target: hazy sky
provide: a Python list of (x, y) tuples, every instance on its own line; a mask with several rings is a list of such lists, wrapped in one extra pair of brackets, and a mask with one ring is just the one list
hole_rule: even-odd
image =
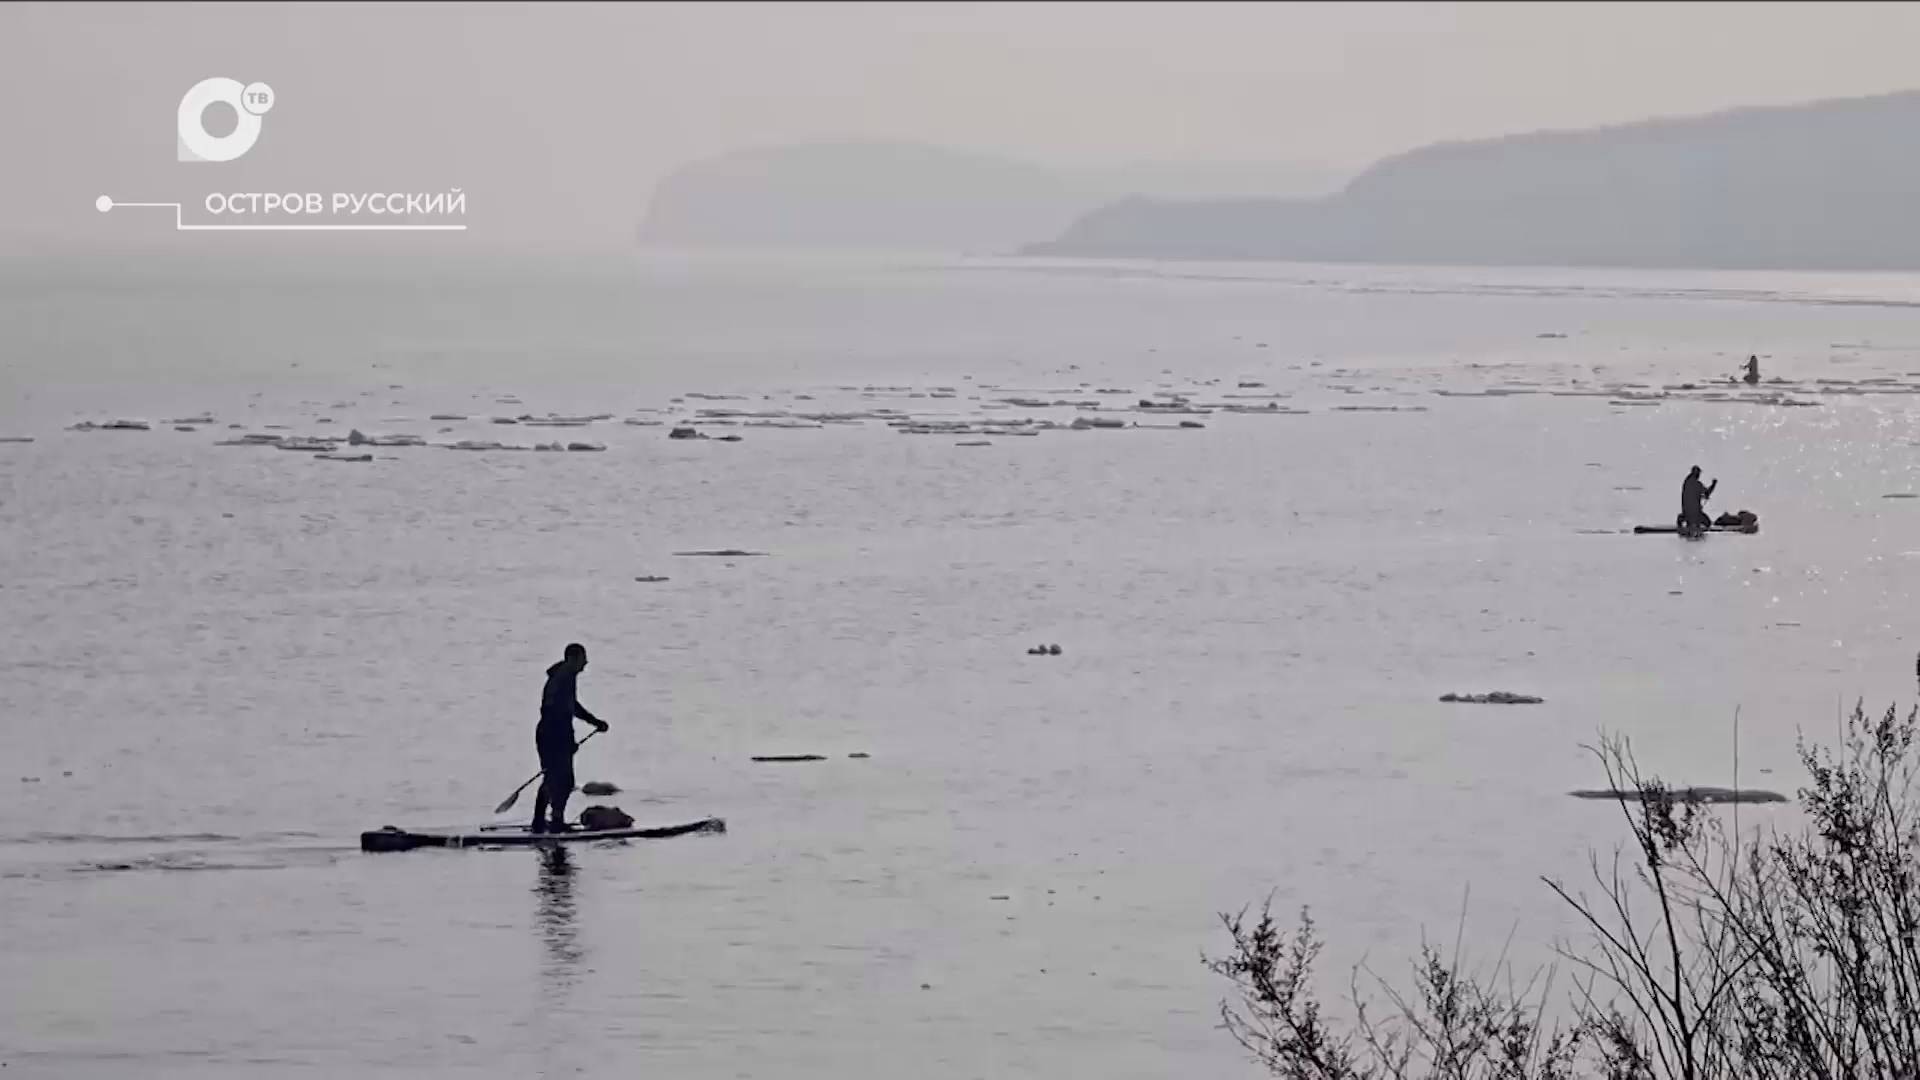
[[(906, 138), (1075, 166), (1161, 161), (1299, 162), (1352, 168), (1429, 141), (1919, 87), (1920, 7), (1902, 4), (1119, 4), (243, 4), (0, 4), (0, 250), (40, 250), (148, 238), (220, 244), (240, 236), (165, 237), (160, 219), (96, 214), (94, 197), (197, 202), (209, 191), (467, 191), (475, 247), (625, 245), (655, 179), (685, 159), (759, 143), (861, 137)], [(279, 96), (256, 148), (241, 160), (219, 165), (176, 162), (173, 114), (185, 89), (210, 74), (270, 83)]]

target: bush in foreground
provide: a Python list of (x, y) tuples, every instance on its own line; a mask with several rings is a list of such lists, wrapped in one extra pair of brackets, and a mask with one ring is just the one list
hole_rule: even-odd
[(1313, 970), (1322, 943), (1307, 911), (1290, 933), (1276, 923), (1269, 905), (1250, 924), (1245, 913), (1222, 916), (1233, 949), (1206, 965), (1234, 985), (1221, 1011), (1226, 1028), (1272, 1075), (1289, 1080), (1769, 1080), (1920, 1080), (1920, 804), (1914, 793), (1920, 711), (1871, 719), (1857, 705), (1834, 749), (1798, 745), (1808, 782), (1796, 794), (1807, 821), (1797, 833), (1758, 829), (1745, 838), (1715, 813), (1640, 772), (1627, 741), (1613, 738), (1596, 749), (1632, 839), (1607, 861), (1591, 858), (1595, 897), (1544, 878), (1591, 932), (1585, 945), (1560, 950), (1574, 974), (1564, 1001), (1553, 993), (1552, 971), (1517, 984), (1503, 958), (1489, 977), (1463, 971), (1459, 955), (1423, 945), (1407, 992), (1373, 977), (1384, 1007), (1351, 984), (1352, 1022), (1331, 1022), (1313, 991)]

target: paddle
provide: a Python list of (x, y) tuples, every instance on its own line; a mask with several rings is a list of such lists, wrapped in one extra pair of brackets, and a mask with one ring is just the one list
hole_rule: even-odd
[[(495, 809), (494, 814), (503, 814), (512, 808), (526, 788), (536, 782), (545, 774), (542, 770), (525, 782), (500, 804)], [(601, 731), (597, 728), (590, 732), (576, 744), (576, 749)]]

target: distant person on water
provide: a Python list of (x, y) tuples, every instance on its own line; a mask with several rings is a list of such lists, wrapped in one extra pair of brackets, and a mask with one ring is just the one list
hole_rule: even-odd
[(609, 727), (578, 702), (576, 684), (578, 675), (587, 665), (586, 649), (581, 644), (573, 643), (565, 647), (562, 660), (548, 668), (536, 734), (536, 746), (544, 775), (535, 802), (531, 832), (565, 832), (565, 809), (575, 784), (573, 760), (577, 745), (573, 733), (573, 720), (577, 718), (587, 722), (601, 733)]
[(1750, 355), (1743, 378), (1744, 382), (1750, 385), (1757, 384), (1760, 380), (1759, 366), (1756, 355)]
[(1682, 510), (1676, 523), (1680, 531), (1704, 530), (1712, 524), (1703, 507), (1704, 501), (1712, 495), (1717, 486), (1717, 479), (1705, 485), (1700, 481), (1701, 469), (1697, 464), (1691, 470), (1683, 482), (1682, 493)]

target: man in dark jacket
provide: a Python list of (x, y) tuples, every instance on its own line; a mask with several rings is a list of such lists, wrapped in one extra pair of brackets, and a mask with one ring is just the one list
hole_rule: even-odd
[[(603, 733), (609, 726), (594, 716), (577, 701), (576, 678), (587, 665), (586, 651), (582, 645), (574, 643), (564, 647), (563, 660), (548, 669), (536, 734), (536, 746), (544, 775), (535, 803), (531, 832), (565, 832), (565, 807), (574, 788), (573, 758), (577, 745), (573, 736), (572, 722), (576, 718), (584, 720)], [(551, 806), (550, 821), (546, 812)]]
[(1713, 523), (1703, 509), (1703, 502), (1712, 495), (1717, 486), (1717, 477), (1711, 484), (1701, 484), (1701, 468), (1695, 464), (1683, 482), (1682, 493), (1682, 510), (1676, 523), (1681, 532), (1702, 532)]

